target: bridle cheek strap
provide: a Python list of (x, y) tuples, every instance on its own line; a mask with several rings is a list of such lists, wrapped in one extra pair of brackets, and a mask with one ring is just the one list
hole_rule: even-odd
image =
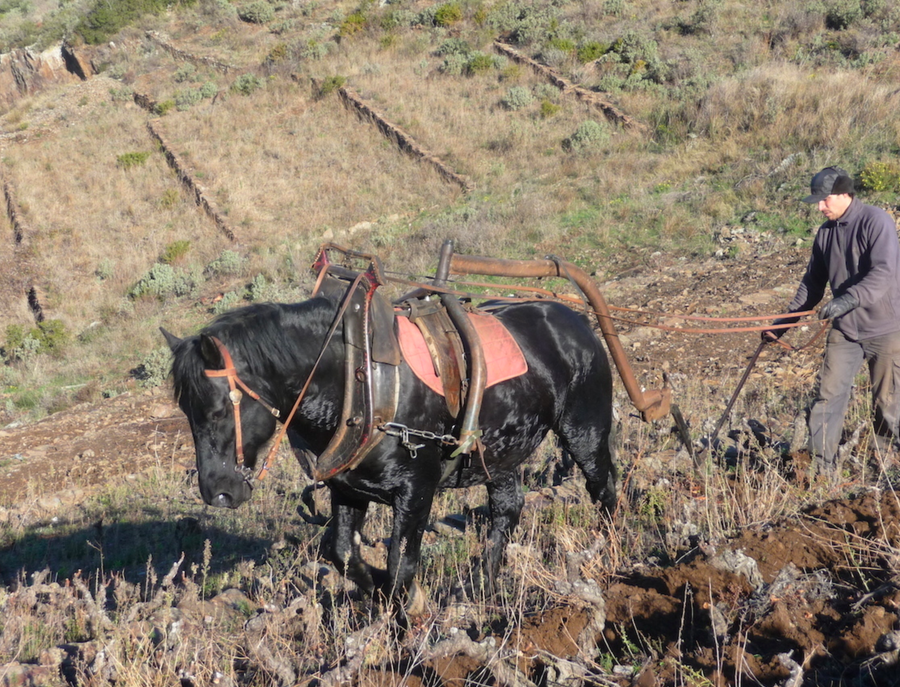
[(235, 422), (236, 458), (236, 469), (240, 472), (244, 472), (244, 457), (242, 437), (242, 428), (240, 416), (240, 405), (244, 392), (264, 407), (276, 418), (280, 418), (280, 411), (261, 399), (259, 395), (247, 386), (239, 377), (230, 354), (224, 344), (216, 337), (210, 337), (217, 347), (222, 356), (225, 367), (220, 370), (205, 370), (206, 376), (212, 378), (226, 377), (229, 387), (229, 398), (232, 404)]

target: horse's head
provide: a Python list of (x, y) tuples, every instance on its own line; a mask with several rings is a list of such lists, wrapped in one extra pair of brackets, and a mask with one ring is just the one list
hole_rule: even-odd
[(267, 405), (253, 398), (252, 389), (259, 391), (266, 388), (264, 382), (250, 373), (241, 357), (239, 349), (229, 351), (219, 339), (205, 333), (180, 339), (162, 329), (174, 357), (172, 369), (176, 401), (188, 419), (194, 440), (200, 492), (205, 503), (212, 506), (235, 508), (249, 499), (252, 493), (252, 475), (260, 450), (273, 435), (276, 425), (275, 419)]

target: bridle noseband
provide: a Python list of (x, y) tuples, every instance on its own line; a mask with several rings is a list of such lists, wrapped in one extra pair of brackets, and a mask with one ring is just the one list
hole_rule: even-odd
[[(245, 393), (263, 406), (272, 415), (279, 420), (281, 416), (281, 411), (265, 401), (244, 382), (239, 377), (230, 354), (224, 344), (216, 337), (211, 337), (222, 356), (225, 367), (220, 370), (205, 370), (206, 376), (212, 378), (226, 377), (229, 387), (229, 398), (232, 404), (235, 422), (236, 456), (236, 463), (235, 470), (243, 475), (249, 483), (250, 477), (250, 470), (245, 465), (242, 438), (242, 431), (240, 415), (240, 403)], [(261, 470), (260, 479), (263, 472)]]

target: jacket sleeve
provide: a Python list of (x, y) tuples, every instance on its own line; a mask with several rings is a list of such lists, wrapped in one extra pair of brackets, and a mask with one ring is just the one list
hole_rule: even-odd
[(896, 278), (895, 271), (900, 251), (895, 227), (887, 215), (883, 216), (872, 217), (871, 223), (866, 232), (869, 244), (868, 249), (863, 257), (867, 263), (867, 269), (861, 270), (857, 280), (844, 291), (855, 296), (861, 307), (871, 306), (881, 300), (892, 286)]
[(796, 293), (789, 305), (789, 312), (795, 312), (804, 311), (813, 309), (822, 299), (828, 282), (827, 266), (820, 240), (823, 233), (821, 228), (815, 239), (810, 259), (807, 268)]

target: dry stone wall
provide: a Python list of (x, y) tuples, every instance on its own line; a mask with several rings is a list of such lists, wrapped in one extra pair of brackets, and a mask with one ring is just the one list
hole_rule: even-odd
[(240, 68), (236, 66), (221, 62), (212, 58), (200, 56), (194, 54), (176, 47), (166, 40), (157, 31), (147, 31), (146, 35), (150, 40), (158, 45), (175, 59), (186, 61), (196, 64), (203, 65), (227, 74), (231, 71), (238, 71)]
[(458, 185), (466, 194), (474, 190), (474, 184), (469, 178), (456, 172), (451, 169), (437, 157), (417, 143), (413, 137), (399, 127), (388, 120), (374, 108), (366, 103), (352, 90), (346, 86), (338, 89), (338, 93), (346, 106), (355, 111), (363, 118), (373, 122), (386, 137), (391, 140), (404, 152), (433, 167), (447, 182)]
[(175, 172), (183, 185), (194, 197), (196, 202), (215, 223), (219, 230), (230, 240), (236, 240), (235, 234), (215, 204), (208, 196), (204, 187), (199, 184), (187, 166), (166, 140), (159, 127), (159, 120), (148, 122), (148, 128), (152, 136), (160, 145), (168, 163)]
[[(26, 256), (32, 233), (19, 206), (13, 184), (8, 178), (1, 178), (5, 211), (12, 229), (12, 250), (4, 251), (2, 272), (4, 276), (2, 283), (4, 291), (9, 290), (13, 300), (24, 299), (37, 324), (45, 319), (41, 289), (36, 282), (35, 272)], [(7, 310), (14, 303), (7, 303)]]
[(519, 52), (507, 44), (495, 40), (494, 47), (501, 54), (520, 64), (528, 66), (540, 75), (545, 77), (565, 94), (573, 94), (580, 100), (599, 109), (607, 119), (626, 128), (643, 131), (645, 126), (619, 110), (599, 94), (572, 83), (563, 77), (551, 68)]

